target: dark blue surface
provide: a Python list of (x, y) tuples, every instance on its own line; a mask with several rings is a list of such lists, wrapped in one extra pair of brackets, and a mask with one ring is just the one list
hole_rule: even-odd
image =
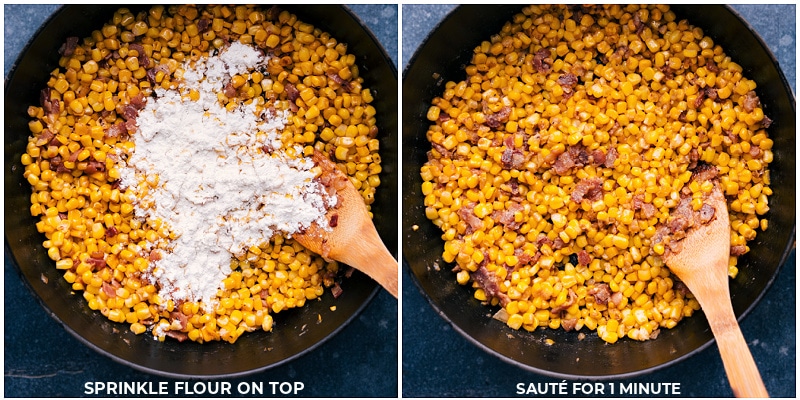
[[(406, 265), (403, 269), (403, 330), (402, 389), (404, 397), (515, 397), (518, 383), (556, 384), (562, 381), (521, 370), (475, 347), (458, 333), (443, 319), (436, 314), (416, 286)], [(760, 370), (767, 389), (772, 397), (796, 397), (796, 258), (794, 249), (788, 261), (783, 265), (775, 282), (756, 308), (744, 319), (741, 328)], [(678, 364), (635, 379), (611, 382), (616, 385), (634, 382), (647, 384), (680, 383), (680, 397), (731, 397), (732, 393), (724, 372), (718, 349), (715, 345)], [(796, 66), (795, 5), (733, 5), (736, 9), (762, 37), (776, 56), (793, 90), (796, 91)], [(403, 44), (402, 69), (406, 67), (415, 50), (430, 31), (454, 6), (450, 5), (402, 5)], [(568, 382), (571, 394), (572, 382)]]
[[(5, 254), (4, 287), (5, 316), (4, 321), (4, 397), (83, 397), (84, 383), (95, 381), (131, 382), (168, 381), (171, 388), (176, 380), (162, 378), (135, 370), (117, 363), (91, 350), (65, 331), (63, 327), (47, 315), (21, 280), (9, 257)], [(287, 364), (245, 378), (229, 380), (234, 390), (239, 382), (264, 382), (265, 391), (270, 390), (267, 382), (303, 382), (304, 390), (298, 395), (313, 397), (396, 397), (398, 392), (398, 345), (397, 300), (382, 290), (361, 314), (344, 329), (312, 352)], [(6, 75), (20, 51), (42, 23), (58, 7), (49, 5), (4, 5), (4, 70)], [(392, 60), (397, 64), (397, 4), (385, 5), (355, 5), (350, 7), (373, 32), (384, 45)], [(278, 390), (277, 397), (284, 396)]]

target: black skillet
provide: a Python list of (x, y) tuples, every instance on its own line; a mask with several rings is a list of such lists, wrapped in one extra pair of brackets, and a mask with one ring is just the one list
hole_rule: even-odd
[[(449, 265), (441, 259), (442, 248), (441, 232), (425, 218), (419, 171), (430, 145), (424, 137), (429, 123), (425, 117), (432, 98), (442, 93), (444, 82), (463, 80), (465, 66), (469, 64), (474, 47), (499, 31), (503, 24), (522, 8), (517, 5), (469, 6), (458, 6), (429, 35), (410, 60), (403, 77), (403, 264), (410, 270), (416, 284), (437, 312), (474, 345), (520, 368), (558, 378), (620, 378), (638, 375), (684, 360), (713, 343), (713, 337), (702, 312), (683, 320), (673, 330), (662, 329), (658, 339), (645, 342), (622, 340), (613, 345), (608, 345), (591, 332), (581, 341), (576, 333), (541, 328), (532, 333), (512, 330), (490, 316), (496, 310), (483, 305), (473, 298), (471, 289), (458, 285)], [(774, 141), (774, 162), (770, 165), (773, 195), (770, 199), (769, 230), (759, 233), (748, 254), (740, 259), (738, 277), (730, 283), (734, 311), (740, 319), (751, 310), (769, 287), (793, 246), (795, 234), (795, 98), (773, 55), (762, 41), (736, 13), (726, 6), (714, 5), (695, 6), (672, 5), (676, 15), (699, 27), (744, 68), (744, 74), (757, 82), (765, 114), (775, 121), (768, 132)]]
[[(16, 62), (5, 83), (5, 250), (11, 255), (23, 279), (48, 313), (88, 347), (117, 361), (143, 371), (170, 377), (234, 377), (262, 371), (300, 357), (333, 336), (357, 316), (380, 289), (372, 280), (357, 272), (342, 281), (343, 295), (334, 300), (328, 291), (319, 301), (311, 301), (305, 307), (276, 314), (273, 333), (256, 332), (244, 335), (233, 345), (223, 342), (200, 344), (174, 341), (156, 342), (149, 334), (133, 335), (125, 324), (112, 323), (100, 314), (90, 310), (80, 294), (74, 294), (42, 247), (43, 236), (35, 230), (35, 219), (29, 215), (30, 187), (22, 176), (23, 169), (19, 160), (29, 136), (27, 106), (39, 103), (39, 92), (44, 86), (51, 70), (57, 67), (57, 50), (68, 36), (86, 37), (104, 24), (121, 5), (71, 6), (61, 8), (42, 26)], [(384, 242), (395, 255), (397, 239), (397, 68), (372, 33), (344, 6), (286, 6), (282, 7), (298, 16), (300, 20), (315, 25), (348, 45), (348, 52), (356, 55), (365, 87), (372, 88), (380, 133), (382, 165), (381, 185), (373, 206), (375, 223)], [(130, 6), (130, 10), (141, 10), (143, 6)]]

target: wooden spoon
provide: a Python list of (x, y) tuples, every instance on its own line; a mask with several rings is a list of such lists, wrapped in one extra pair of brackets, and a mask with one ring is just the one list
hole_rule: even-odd
[(662, 258), (673, 273), (687, 286), (699, 303), (705, 314), (717, 342), (726, 373), (735, 397), (769, 397), (759, 372), (738, 324), (730, 301), (728, 267), (730, 248), (730, 225), (726, 201), (716, 181), (714, 187), (706, 203), (714, 208), (713, 218), (706, 224), (699, 224), (691, 227), (681, 241), (672, 245), (672, 251), (666, 250)]
[(327, 231), (315, 223), (303, 232), (293, 234), (292, 237), (305, 247), (327, 259), (339, 261), (365, 273), (380, 284), (397, 299), (398, 293), (398, 263), (384, 245), (377, 232), (361, 195), (349, 179), (336, 165), (321, 153), (315, 152), (312, 156), (312, 161), (322, 169), (322, 181), (325, 186), (334, 190), (338, 196), (338, 204), (329, 210), (326, 215), (332, 229)]

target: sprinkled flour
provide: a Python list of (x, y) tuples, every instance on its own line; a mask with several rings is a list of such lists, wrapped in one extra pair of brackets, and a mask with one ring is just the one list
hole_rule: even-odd
[[(160, 260), (151, 262), (152, 276), (163, 300), (202, 302), (206, 310), (215, 305), (217, 292), (224, 278), (231, 273), (230, 264), (232, 255), (241, 255), (250, 247), (264, 242), (279, 232), (290, 235), (316, 222), (324, 228), (328, 226), (324, 213), (336, 198), (329, 198), (321, 185), (313, 180), (312, 162), (305, 159), (291, 159), (280, 150), (279, 132), (287, 122), (288, 112), (256, 114), (256, 104), (242, 104), (230, 112), (219, 103), (217, 96), (233, 75), (247, 73), (266, 62), (264, 56), (252, 47), (235, 42), (219, 54), (185, 66), (184, 81), (178, 90), (155, 89), (156, 98), (150, 98), (137, 117), (138, 132), (132, 136), (135, 146), (122, 170), (121, 185), (132, 189), (136, 195), (135, 212), (137, 217), (149, 220), (161, 219), (176, 236)], [(154, 182), (157, 176), (157, 186), (143, 193), (137, 189), (142, 181)], [(189, 99), (190, 89), (200, 93), (197, 102)], [(262, 149), (275, 149), (268, 154)]]

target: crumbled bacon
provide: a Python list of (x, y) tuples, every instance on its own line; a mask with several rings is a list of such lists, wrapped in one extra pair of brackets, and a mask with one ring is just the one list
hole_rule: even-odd
[(578, 264), (582, 266), (588, 266), (592, 259), (589, 253), (584, 248), (577, 253)]
[(577, 183), (570, 196), (571, 200), (579, 204), (584, 199), (586, 199), (593, 202), (602, 199), (603, 193), (602, 187), (603, 183), (603, 179), (596, 177), (593, 177), (584, 179)]
[(730, 247), (730, 255), (735, 256), (739, 256), (744, 254), (748, 251), (746, 245), (735, 245)]
[(645, 25), (641, 19), (641, 18), (638, 12), (633, 14), (633, 24), (637, 35), (641, 34), (645, 27)]
[(519, 169), (525, 164), (525, 154), (521, 149), (515, 148), (514, 143), (515, 139), (515, 135), (507, 135), (504, 141), (506, 147), (501, 156), (501, 160), (504, 169)]
[(180, 330), (182, 330), (186, 329), (188, 322), (188, 317), (184, 314), (181, 312), (176, 310), (170, 313), (170, 320), (173, 321), (178, 321), (178, 322), (180, 326)]
[(578, 79), (576, 75), (572, 73), (567, 73), (560, 75), (557, 81), (558, 82), (560, 86), (565, 87), (572, 88), (576, 86), (578, 82)]
[(713, 219), (715, 212), (715, 208), (708, 204), (703, 204), (699, 211), (699, 222), (704, 225)]
[(72, 36), (67, 38), (65, 42), (59, 47), (58, 54), (62, 56), (68, 57), (74, 54), (74, 52), (78, 45), (80, 38)]
[(51, 98), (52, 89), (48, 87), (40, 91), (40, 103), (43, 109), (47, 115), (56, 116), (60, 114), (60, 100)]
[(699, 108), (702, 104), (705, 99), (708, 98), (712, 100), (716, 100), (718, 98), (717, 93), (717, 88), (705, 87), (698, 90), (697, 96), (694, 103), (695, 108)]
[(286, 90), (289, 101), (290, 111), (295, 112), (299, 110), (298, 104), (297, 106), (296, 102), (297, 98), (299, 98), (299, 92), (295, 86), (291, 82), (287, 82), (284, 87), (285, 91)]
[(551, 309), (551, 313), (558, 313), (567, 309), (573, 305), (577, 299), (578, 296), (576, 294), (572, 289), (568, 289), (568, 297), (566, 301), (561, 305), (555, 307)]
[(152, 68), (147, 70), (146, 76), (147, 76), (149, 82), (154, 85), (157, 83), (156, 80), (156, 76), (158, 72), (162, 72), (166, 74), (169, 73), (169, 68), (164, 64), (160, 64)]
[(475, 215), (474, 211), (475, 203), (469, 202), (465, 202), (462, 206), (457, 212), (457, 214), (467, 225), (465, 233), (470, 234), (483, 228), (483, 224), (482, 220)]
[(332, 294), (334, 298), (338, 298), (343, 292), (343, 290), (339, 284), (338, 283), (334, 283), (334, 285), (331, 289), (331, 294)]
[(515, 202), (511, 202), (505, 210), (496, 210), (491, 214), (493, 219), (497, 222), (503, 225), (507, 228), (513, 230), (517, 230), (522, 224), (522, 222), (517, 222), (515, 219), (515, 214), (518, 212), (523, 210), (525, 208), (520, 204)]
[(338, 222), (339, 216), (338, 214), (334, 214), (330, 216), (329, 223), (330, 227), (333, 227), (331, 228), (338, 226)]
[(196, 25), (197, 25), (198, 33), (204, 33), (209, 29), (211, 25), (211, 21), (209, 19), (203, 18), (199, 20), (198, 21)]
[(87, 163), (87, 166), (85, 170), (86, 173), (91, 174), (98, 172), (102, 172), (106, 170), (106, 167), (104, 163), (94, 160), (92, 160)]
[[(496, 275), (486, 269), (486, 262), (482, 262), (476, 271), (471, 274), (473, 281), (477, 283), (479, 287), (483, 289), (487, 296), (487, 298), (497, 298), (503, 306), (507, 305), (510, 299), (506, 294), (501, 292), (498, 284)], [(484, 260), (484, 261), (488, 260), (488, 257)]]
[(337, 70), (333, 69), (329, 69), (326, 74), (328, 77), (347, 91), (352, 90), (352, 83), (348, 80), (343, 79), (339, 74)]
[(149, 261), (157, 261), (161, 259), (162, 257), (160, 250), (156, 249), (154, 249), (150, 251), (148, 258)]
[(743, 103), (742, 103), (744, 111), (748, 112), (752, 112), (760, 103), (760, 99), (754, 91), (749, 91), (743, 98)]
[(486, 113), (485, 118), (485, 124), (493, 129), (498, 129), (503, 126), (507, 122), (511, 112), (511, 107), (505, 106), (495, 113)]
[[(670, 213), (670, 215), (666, 222), (662, 224), (657, 228), (652, 240), (653, 245), (661, 243), (665, 245), (665, 251), (674, 251), (677, 242), (685, 237), (687, 230), (693, 226), (705, 224), (712, 220), (714, 215), (714, 208), (708, 204), (703, 204), (699, 210), (695, 211), (692, 205), (692, 193), (689, 189), (681, 191), (681, 197), (677, 205)], [(701, 162), (692, 172), (692, 180), (702, 182), (714, 180), (718, 174), (718, 168)]]
[(182, 342), (188, 339), (188, 334), (184, 332), (171, 330), (166, 330), (165, 335), (172, 338), (177, 340), (178, 342)]
[(57, 172), (61, 173), (62, 172), (69, 172), (70, 170), (63, 164), (63, 160), (62, 156), (58, 155), (56, 155), (50, 159), (50, 169)]
[(578, 320), (575, 318), (569, 318), (565, 319), (561, 319), (561, 325), (564, 330), (568, 332), (574, 330), (577, 324)]
[(717, 73), (721, 70), (719, 68), (713, 59), (709, 58), (705, 60), (707, 61), (705, 66), (708, 71), (713, 73)]
[(118, 122), (108, 127), (105, 132), (105, 137), (110, 138), (117, 138), (124, 134), (128, 133), (128, 129), (124, 123)]
[(132, 43), (128, 45), (129, 49), (137, 51), (138, 55), (138, 60), (140, 67), (145, 68), (149, 68), (150, 59), (146, 54), (144, 47), (140, 44), (136, 43)]
[(105, 237), (108, 238), (110, 238), (116, 236), (118, 232), (118, 229), (114, 226), (110, 226), (112, 227), (107, 228), (105, 233)]
[(146, 97), (141, 93), (140, 93), (135, 96), (131, 98), (129, 103), (137, 112), (143, 109), (146, 105)]
[(550, 71), (553, 60), (549, 58), (550, 56), (550, 51), (544, 48), (542, 48), (535, 53), (533, 58), (532, 63), (537, 72), (542, 73), (546, 73)]
[[(223, 88), (223, 93), (226, 97), (231, 98), (235, 97), (236, 95), (236, 90), (234, 87), (232, 82), (228, 82)], [(287, 83), (286, 87), (289, 87), (290, 84)]]
[(594, 297), (595, 303), (602, 305), (606, 305), (611, 297), (611, 291), (608, 284), (604, 283), (599, 284), (595, 284), (592, 288), (588, 290), (587, 294)]
[(102, 285), (102, 289), (105, 294), (110, 298), (115, 298), (117, 297), (116, 290), (112, 285), (107, 282), (103, 282)]
[(104, 254), (99, 252), (94, 252), (90, 257), (86, 259), (86, 263), (90, 264), (93, 268), (93, 270), (99, 270), (107, 266)]

